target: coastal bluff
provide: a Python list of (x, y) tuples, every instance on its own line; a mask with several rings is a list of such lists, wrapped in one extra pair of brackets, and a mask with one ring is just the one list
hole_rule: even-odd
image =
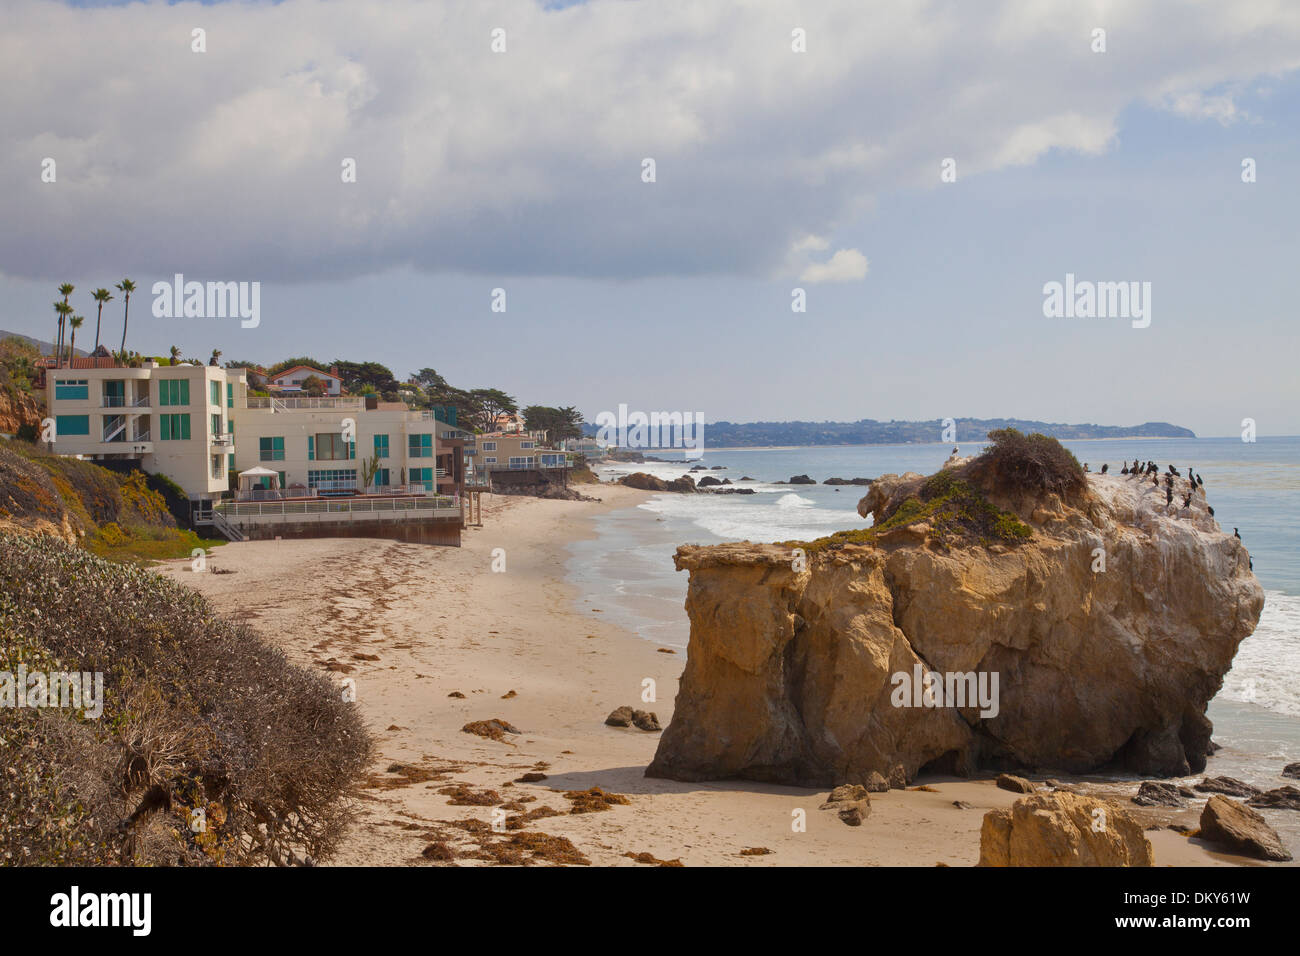
[[(1240, 642), (1255, 630), (1265, 599), (1241, 541), (1218, 528), (1202, 489), (1184, 506), (1187, 479), (1171, 476), (1177, 501), (1149, 476), (1076, 474), (1070, 492), (1009, 485), (978, 460), (953, 458), (937, 475), (882, 475), (858, 507), (875, 526), (805, 543), (680, 546), (675, 566), (690, 573), (686, 607), (692, 625), (687, 659), (673, 715), (646, 775), (682, 780), (739, 778), (816, 787), (866, 782), (875, 774), (912, 781), (922, 770), (957, 774), (1016, 769), (1088, 772), (1109, 767), (1160, 777), (1201, 771), (1211, 747), (1206, 705), (1219, 689)], [(944, 678), (955, 674), (992, 693), (992, 701), (943, 695)], [(937, 697), (897, 687), (933, 672), (940, 683)]]

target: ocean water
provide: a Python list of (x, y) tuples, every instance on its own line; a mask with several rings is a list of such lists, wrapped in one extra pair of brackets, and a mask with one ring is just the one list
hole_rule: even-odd
[[(707, 473), (756, 490), (756, 495), (658, 495), (636, 508), (618, 510), (598, 517), (596, 538), (572, 544), (568, 572), (581, 591), (580, 600), (648, 640), (685, 649), (690, 627), (684, 609), (687, 574), (674, 571), (672, 556), (677, 545), (747, 540), (761, 542), (814, 538), (839, 530), (869, 526), (855, 511), (866, 487), (821, 485), (827, 477), (855, 478), (910, 471), (933, 473), (946, 460), (952, 446), (939, 443), (919, 445), (707, 450), (701, 460), (679, 464), (606, 464), (597, 469), (603, 480), (640, 470), (668, 479), (679, 477), (695, 464), (724, 467)], [(1209, 707), (1217, 742), (1225, 748), (1212, 762), (1210, 769), (1279, 787), (1277, 768), (1300, 757), (1300, 436), (1244, 442), (1236, 438), (1087, 441), (1064, 443), (1095, 472), (1106, 462), (1114, 472), (1133, 458), (1174, 465), (1185, 474), (1189, 466), (1204, 478), (1206, 494), (1224, 531), (1239, 529), (1267, 598), (1257, 631), (1242, 643), (1221, 691)], [(808, 474), (817, 485), (775, 484), (798, 474)], [(977, 454), (982, 444), (962, 443), (962, 454)]]

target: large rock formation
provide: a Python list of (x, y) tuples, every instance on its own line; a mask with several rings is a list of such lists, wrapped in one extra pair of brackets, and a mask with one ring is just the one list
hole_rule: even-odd
[[(913, 777), (924, 768), (969, 774), (979, 768), (1090, 771), (1109, 765), (1151, 775), (1182, 775), (1204, 769), (1212, 729), (1205, 713), (1241, 641), (1255, 629), (1264, 599), (1240, 540), (1220, 531), (1199, 491), (1188, 509), (1180, 507), (1187, 480), (1175, 478), (1175, 503), (1167, 506), (1164, 486), (1122, 475), (1089, 475), (1073, 498), (1002, 490), (964, 461), (946, 474), (979, 489), (945, 516), (923, 500), (933, 484), (918, 474), (881, 476), (859, 506), (875, 518), (876, 530), (846, 533), (806, 545), (729, 544), (677, 549), (676, 566), (691, 573), (686, 604), (692, 626), (688, 658), (672, 719), (647, 774), (689, 780), (737, 777), (818, 786), (866, 782), (873, 772)], [(906, 685), (927, 672), (984, 679), (995, 706), (925, 694)], [(954, 516), (972, 516), (997, 535), (953, 534)]]

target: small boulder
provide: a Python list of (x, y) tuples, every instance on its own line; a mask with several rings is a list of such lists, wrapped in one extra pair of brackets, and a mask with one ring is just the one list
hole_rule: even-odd
[(1263, 792), (1258, 788), (1232, 777), (1221, 776), (1204, 778), (1201, 782), (1195, 785), (1195, 790), (1204, 793), (1211, 793), (1237, 797), (1251, 797)]
[(1036, 791), (1033, 784), (1025, 778), (1010, 774), (1004, 774), (999, 775), (996, 779), (996, 785), (1002, 789), (1017, 793), (1032, 794)]
[(789, 480), (787, 484), (799, 484), (803, 485), (816, 484), (816, 481), (805, 474), (792, 476)]
[(864, 788), (869, 792), (887, 792), (890, 788), (889, 781), (881, 774), (877, 771), (872, 771), (869, 776)]
[(1248, 806), (1259, 808), (1277, 809), (1300, 810), (1300, 789), (1288, 785), (1253, 796), (1246, 801)]
[(723, 482), (717, 478), (710, 475), (704, 475), (699, 481), (697, 487), (702, 488), (704, 487), (719, 486), (723, 484)]
[(908, 782), (908, 778), (906, 772), (901, 764), (893, 766), (889, 774), (888, 781), (890, 789), (905, 789)]
[(842, 821), (851, 826), (859, 826), (870, 815), (871, 809), (870, 799), (866, 787), (856, 784), (846, 784), (834, 788), (821, 808), (835, 810)]
[(1263, 816), (1240, 802), (1217, 794), (1210, 797), (1201, 815), (1199, 836), (1208, 842), (1220, 845), (1238, 853), (1261, 859), (1282, 862), (1290, 861), (1293, 857), (1286, 850), (1276, 832), (1268, 825)]
[(1171, 783), (1152, 781), (1144, 781), (1140, 786), (1136, 795), (1131, 798), (1132, 802), (1140, 806), (1153, 806), (1182, 807), (1187, 805), (1181, 788)]
[(1152, 848), (1140, 825), (1120, 806), (1065, 791), (1035, 793), (1019, 799), (1009, 808), (989, 811), (984, 817), (981, 832), (979, 866), (1065, 866), (1151, 866), (1153, 862)]
[(620, 727), (629, 727), (632, 723), (634, 715), (632, 707), (620, 706), (610, 713), (605, 720), (605, 724), (609, 726)]
[(662, 728), (655, 713), (637, 710), (632, 713), (632, 722), (637, 728), (648, 732), (661, 731)]
[(1300, 762), (1295, 762), (1285, 766), (1282, 771), (1282, 776), (1288, 777), (1296, 779), (1300, 779)]

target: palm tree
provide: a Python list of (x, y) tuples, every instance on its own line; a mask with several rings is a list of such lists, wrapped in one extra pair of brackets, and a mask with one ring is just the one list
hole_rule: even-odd
[(108, 289), (103, 288), (99, 288), (92, 293), (92, 297), (98, 304), (96, 332), (95, 349), (98, 350), (100, 343), (100, 330), (102, 315), (102, 310), (104, 303), (111, 300), (113, 297)]
[(213, 348), (209, 364), (212, 366), (218, 366), (220, 356), (223, 354), (221, 350)]
[(123, 332), (121, 350), (125, 352), (126, 346), (126, 338), (129, 315), (129, 301), (131, 293), (135, 291), (136, 287), (134, 283), (128, 277), (115, 285), (115, 287), (124, 294), (124, 315)]
[[(65, 322), (64, 315), (60, 313), (59, 331), (56, 354), (61, 364), (63, 353)], [(70, 283), (64, 283), (59, 286), (59, 292), (63, 297), (64, 306), (68, 304), (68, 298), (74, 290), (74, 286)]]
[(73, 315), (70, 320), (71, 334), (71, 340), (69, 348), (69, 366), (71, 367), (73, 357), (75, 356), (75, 339), (76, 331), (80, 328), (84, 321), (84, 317), (77, 315)]
[(181, 356), (181, 351), (178, 347), (173, 345), (170, 349), (170, 357), (171, 365), (174, 366), (178, 364)]
[(59, 316), (58, 323), (58, 328), (55, 339), (55, 348), (54, 355), (56, 368), (62, 367), (63, 352), (62, 347), (62, 337), (64, 325), (67, 318), (73, 311), (72, 307), (65, 301), (61, 302), (55, 301), (54, 307)]

